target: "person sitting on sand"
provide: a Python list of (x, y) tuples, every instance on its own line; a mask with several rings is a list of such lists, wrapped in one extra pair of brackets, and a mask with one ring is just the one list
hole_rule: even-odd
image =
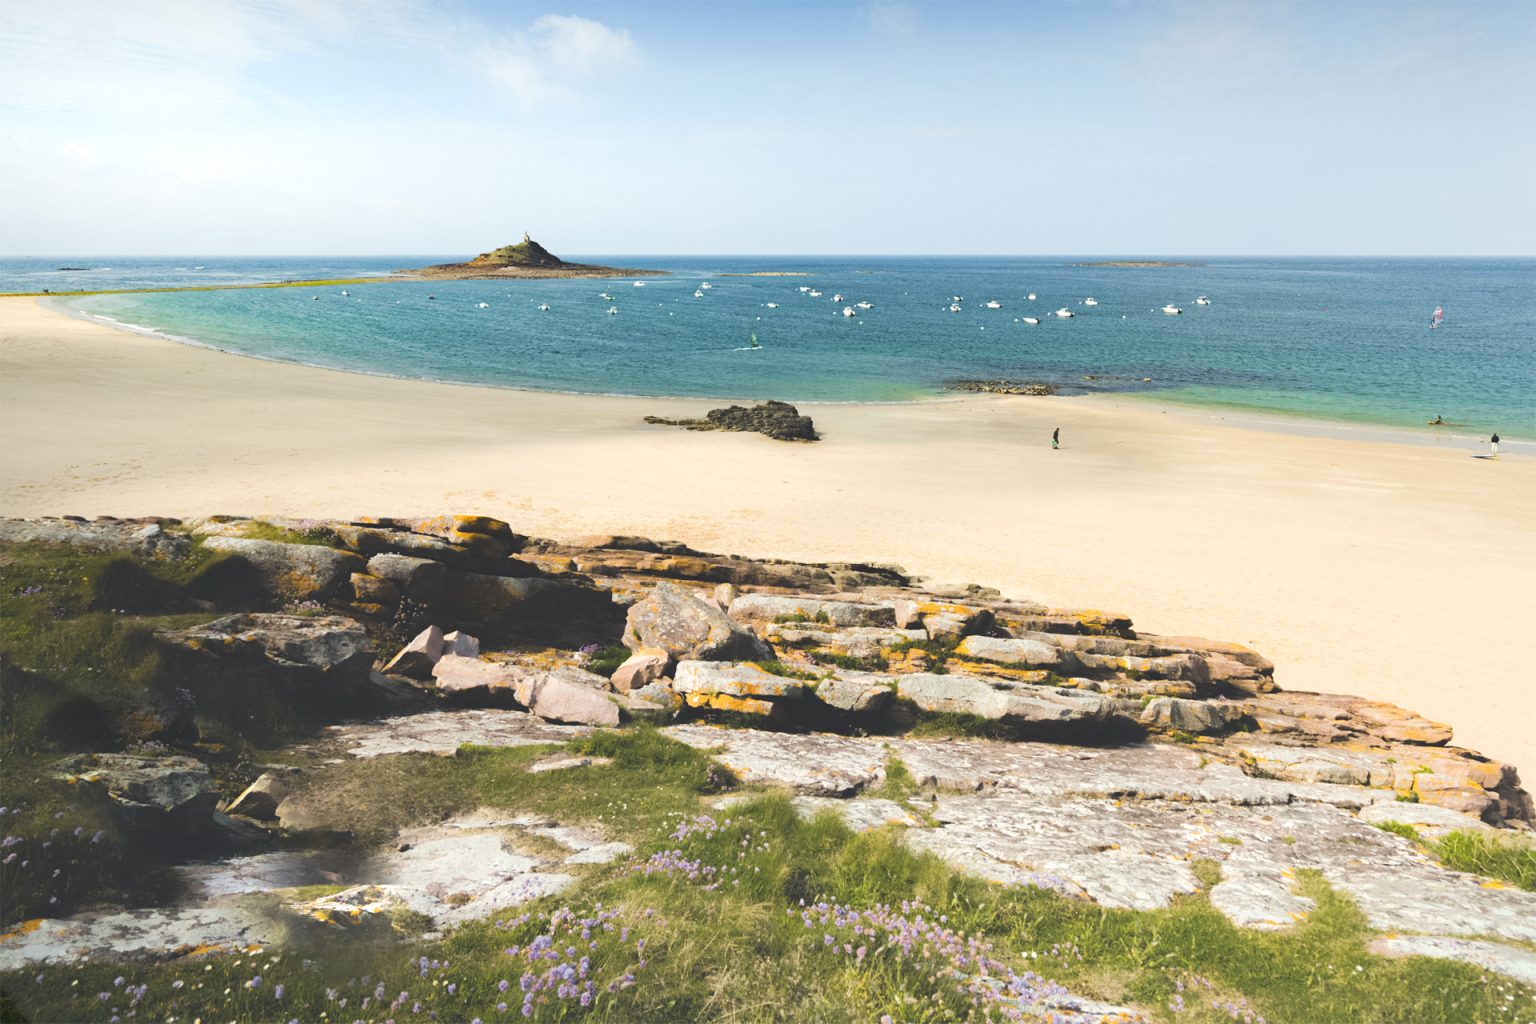
[(1444, 425), (1444, 421), (1441, 415), (1438, 414), (1432, 421), (1428, 421), (1429, 425)]

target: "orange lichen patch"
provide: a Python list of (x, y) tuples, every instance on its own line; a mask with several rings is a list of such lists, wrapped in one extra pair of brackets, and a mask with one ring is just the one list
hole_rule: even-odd
[(220, 944), (212, 944), (204, 943), (187, 948), (179, 954), (185, 958), (192, 958), (225, 952), (228, 947)]
[(932, 614), (955, 615), (963, 617), (969, 617), (977, 614), (977, 609), (965, 605), (935, 602), (919, 602), (916, 607), (919, 613), (926, 616)]
[(748, 697), (740, 697), (724, 694), (700, 693), (687, 693), (684, 698), (690, 707), (706, 707), (723, 711), (764, 716), (775, 717), (783, 713), (781, 708), (772, 702)]
[(1510, 888), (1504, 882), (1494, 879), (1487, 879), (1480, 883), (1481, 887), (1489, 889), (1503, 889)]
[(41, 918), (25, 920), (19, 923), (14, 929), (0, 934), (0, 943), (30, 934), (38, 930), (46, 919)]
[(1047, 684), (1051, 679), (1051, 673), (1044, 670), (1019, 668), (987, 662), (981, 662), (958, 659), (952, 656), (945, 664), (949, 671), (975, 675), (987, 675), (1010, 679), (1033, 685)]

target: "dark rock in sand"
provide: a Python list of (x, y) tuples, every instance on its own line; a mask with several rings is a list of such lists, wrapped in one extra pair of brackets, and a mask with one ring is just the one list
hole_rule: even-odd
[(1058, 389), (1056, 385), (1040, 382), (1015, 382), (1007, 380), (954, 380), (945, 383), (945, 389), (950, 390), (983, 393), (991, 393), (1034, 396), (1046, 396), (1058, 394)]
[(761, 433), (773, 439), (789, 441), (814, 441), (819, 439), (810, 417), (800, 415), (795, 406), (780, 401), (770, 401), (749, 408), (734, 405), (725, 408), (710, 410), (704, 419), (691, 419), (675, 420), (652, 416), (645, 417), (646, 423), (681, 426), (691, 430), (723, 430)]

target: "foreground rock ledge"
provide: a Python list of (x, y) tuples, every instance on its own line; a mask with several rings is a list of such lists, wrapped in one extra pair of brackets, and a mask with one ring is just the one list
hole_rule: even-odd
[[(155, 636), (167, 662), (204, 687), (236, 686), (301, 704), (326, 730), (315, 743), (324, 756), (452, 755), (464, 742), (495, 747), (561, 741), (631, 719), (660, 719), (678, 741), (712, 750), (740, 780), (791, 787), (807, 812), (834, 807), (857, 829), (898, 823), (910, 844), (1000, 883), (1038, 885), (1113, 907), (1153, 908), (1197, 887), (1194, 860), (1221, 864), (1211, 903), (1241, 927), (1286, 928), (1311, 910), (1290, 884), (1296, 870), (1315, 869), (1358, 902), (1375, 928), (1420, 934), (1390, 948), (1466, 958), (1516, 975), (1530, 964), (1496, 942), (1536, 943), (1536, 897), (1441, 868), (1405, 839), (1372, 826), (1397, 822), (1431, 837), (1453, 831), (1532, 830), (1533, 806), (1513, 767), (1451, 745), (1451, 729), (1393, 705), (1351, 696), (1282, 691), (1272, 662), (1237, 643), (1139, 632), (1122, 612), (1050, 608), (978, 586), (935, 586), (888, 565), (754, 560), (641, 537), (605, 534), (567, 543), (528, 537), (487, 516), (315, 521), (199, 518), (0, 520), (0, 555), (20, 545), (123, 555), (139, 565), (186, 560), (200, 547), (217, 558), (183, 586), (154, 589), (152, 613), (206, 613), (205, 621)], [(256, 829), (324, 832), (277, 767), (242, 794), (215, 792), (207, 768), (191, 756), (198, 723), (171, 711), (134, 719), (173, 752), (160, 758), (81, 750), (53, 769), (143, 828), (205, 832), (216, 805)], [(863, 795), (881, 784), (894, 756), (924, 793), (921, 807)], [(924, 721), (993, 738), (924, 740), (906, 734)], [(211, 913), (209, 929), (234, 927), (211, 909), (183, 909), (156, 936)], [(0, 949), (0, 960), (33, 957), (21, 944)], [(357, 900), (389, 901), (370, 888)]]

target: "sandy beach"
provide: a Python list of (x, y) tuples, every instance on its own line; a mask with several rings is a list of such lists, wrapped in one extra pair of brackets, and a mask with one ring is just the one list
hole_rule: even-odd
[[(1056, 605), (1123, 609), (1146, 631), (1207, 635), (1250, 644), (1274, 660), (1282, 687), (1355, 693), (1398, 703), (1455, 726), (1458, 742), (1520, 766), (1527, 783), (1536, 781), (1536, 702), (1522, 640), (1536, 616), (1536, 458), (1479, 459), (1473, 444), (1409, 445), (1283, 431), (1139, 400), (966, 396), (899, 405), (802, 405), (826, 438), (817, 445), (782, 444), (756, 435), (697, 433), (642, 424), (642, 415), (693, 416), (720, 402), (570, 396), (403, 381), (259, 361), (110, 329), (48, 310), (32, 298), (0, 300), (0, 515), (245, 513), (332, 517), (473, 512), (504, 518), (520, 531), (559, 538), (614, 531), (678, 540), (709, 550), (801, 559), (894, 562), (936, 581), (980, 583)], [(1049, 448), (1052, 428), (1061, 427), (1063, 450)]]

